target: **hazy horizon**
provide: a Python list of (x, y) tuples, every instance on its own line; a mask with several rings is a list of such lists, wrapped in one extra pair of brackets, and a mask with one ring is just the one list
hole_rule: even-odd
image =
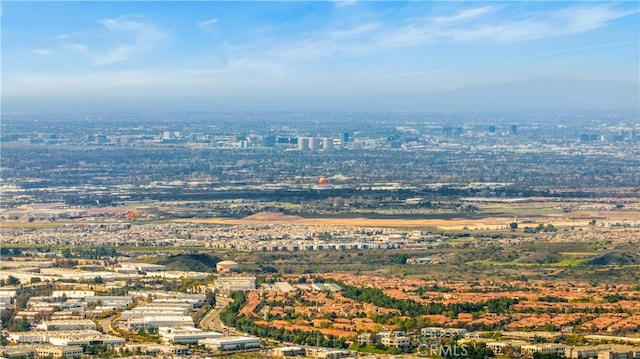
[(33, 112), (193, 110), (338, 110), (409, 111), (469, 109), (638, 109), (640, 81), (640, 4), (636, 2), (406, 2), (402, 1), (232, 2), (89, 2), (3, 2), (2, 7), (2, 112)]

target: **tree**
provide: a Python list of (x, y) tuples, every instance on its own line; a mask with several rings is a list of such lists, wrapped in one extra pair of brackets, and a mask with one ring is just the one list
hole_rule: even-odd
[(10, 275), (8, 277), (6, 281), (6, 285), (12, 286), (14, 285), (18, 285), (20, 284), (20, 280), (17, 278)]

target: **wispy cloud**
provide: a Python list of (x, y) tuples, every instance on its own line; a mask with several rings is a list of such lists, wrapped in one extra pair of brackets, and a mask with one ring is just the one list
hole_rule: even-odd
[(213, 18), (208, 20), (202, 21), (197, 23), (197, 26), (202, 30), (208, 32), (214, 31), (219, 20), (217, 18)]
[(364, 23), (349, 29), (334, 30), (329, 32), (330, 37), (337, 38), (349, 37), (351, 36), (358, 35), (370, 32), (376, 30), (380, 24), (376, 23)]
[(52, 51), (47, 49), (36, 49), (32, 52), (38, 55), (45, 56), (51, 55), (52, 53)]
[(336, 7), (341, 8), (349, 7), (357, 3), (359, 1), (357, 0), (330, 0)]
[[(521, 14), (521, 18), (503, 17), (491, 7), (485, 7), (465, 10), (449, 16), (442, 16), (431, 19), (414, 19), (398, 26), (390, 26), (381, 37), (381, 43), (392, 46), (413, 46), (431, 43), (465, 43), (484, 40), (488, 41), (511, 42), (548, 38), (591, 31), (605, 26), (612, 21), (633, 14), (637, 14), (640, 10), (619, 10), (610, 5), (591, 5), (589, 6), (574, 6), (545, 12)], [(494, 13), (496, 16), (487, 16)]]
[(461, 11), (455, 14), (447, 16), (442, 16), (436, 17), (432, 20), (436, 24), (450, 24), (469, 20), (483, 16), (496, 10), (495, 6), (486, 6), (482, 7), (467, 9)]
[(64, 49), (81, 53), (86, 53), (89, 49), (87, 45), (78, 43), (64, 43), (60, 46)]
[(93, 61), (95, 65), (104, 65), (127, 60), (134, 55), (146, 51), (155, 47), (166, 35), (152, 24), (134, 20), (126, 17), (121, 17), (112, 19), (104, 19), (99, 22), (108, 30), (115, 33), (123, 34), (127, 37), (129, 37), (128, 44), (119, 44), (109, 49), (105, 52), (94, 57)]
[[(77, 32), (61, 34), (52, 39), (59, 41), (62, 49), (77, 52), (87, 56), (93, 65), (101, 66), (125, 61), (154, 48), (167, 37), (166, 33), (152, 24), (130, 16), (123, 16), (115, 18), (98, 20), (99, 27)], [(69, 42), (72, 38), (75, 42)]]

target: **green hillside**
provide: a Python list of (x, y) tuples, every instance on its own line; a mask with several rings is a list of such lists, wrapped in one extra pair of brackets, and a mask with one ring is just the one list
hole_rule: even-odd
[(592, 265), (621, 265), (640, 264), (640, 255), (633, 253), (624, 252), (620, 251), (610, 251), (594, 258), (586, 262), (585, 264)]
[(191, 253), (189, 254), (179, 254), (170, 256), (157, 262), (159, 264), (165, 265), (167, 271), (188, 271), (211, 272), (216, 270), (216, 264), (222, 260), (220, 258), (206, 254), (198, 253)]

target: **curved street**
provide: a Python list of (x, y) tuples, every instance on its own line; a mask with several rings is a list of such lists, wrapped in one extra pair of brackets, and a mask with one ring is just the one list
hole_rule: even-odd
[(208, 311), (204, 318), (199, 322), (199, 327), (204, 330), (214, 331), (218, 331), (225, 334), (230, 330), (220, 321), (220, 313), (224, 310), (231, 300), (228, 298), (220, 296), (216, 296), (216, 302), (215, 307)]

